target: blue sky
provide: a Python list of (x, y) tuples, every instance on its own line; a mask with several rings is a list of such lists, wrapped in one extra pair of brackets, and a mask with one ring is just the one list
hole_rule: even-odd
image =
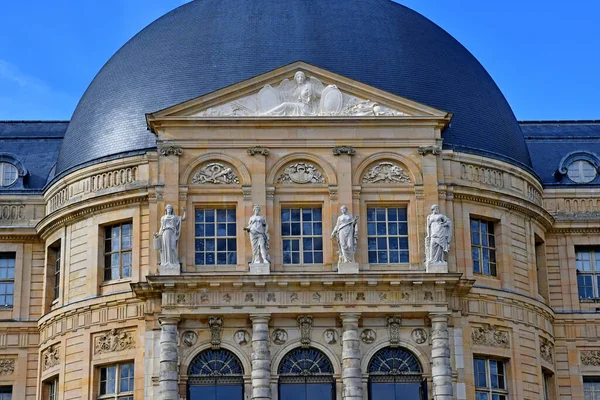
[[(597, 20), (600, 10), (600, 0), (580, 0), (568, 2), (556, 0), (511, 0), (493, 1), (471, 0), (397, 0), (403, 4), (425, 15), (450, 33), (477, 57), (494, 79), (509, 101), (518, 119), (600, 119), (600, 25)], [(2, 23), (0, 27), (0, 119), (69, 119), (79, 99), (97, 72), (116, 50), (146, 25), (170, 10), (186, 2), (182, 0), (41, 0), (18, 1), (4, 0), (1, 5)]]

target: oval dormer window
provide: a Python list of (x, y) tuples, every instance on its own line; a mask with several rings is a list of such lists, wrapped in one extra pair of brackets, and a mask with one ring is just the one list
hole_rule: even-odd
[(597, 173), (595, 168), (590, 162), (583, 160), (578, 160), (573, 162), (569, 165), (567, 175), (572, 182), (581, 183), (588, 183), (592, 181), (596, 178)]
[(13, 184), (17, 181), (18, 175), (18, 171), (16, 167), (12, 164), (4, 162), (0, 162), (0, 187), (5, 187), (9, 186)]

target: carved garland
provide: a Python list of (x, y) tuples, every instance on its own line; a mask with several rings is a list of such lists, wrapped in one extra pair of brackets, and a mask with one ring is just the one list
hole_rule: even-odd
[(364, 175), (362, 181), (364, 183), (368, 183), (372, 184), (377, 183), (410, 183), (411, 180), (408, 174), (397, 164), (390, 162), (381, 162), (369, 169)]
[(220, 163), (210, 163), (200, 168), (192, 178), (191, 184), (239, 184), (240, 182), (238, 177), (230, 166), (228, 167)]
[(586, 366), (600, 366), (600, 350), (588, 350), (584, 351), (581, 351), (580, 357), (581, 359), (582, 364)]
[(102, 334), (96, 338), (94, 349), (94, 354), (101, 354), (126, 350), (135, 348), (135, 341), (133, 336), (130, 332), (122, 331), (124, 330), (119, 331), (115, 329), (111, 329), (111, 330)]
[(498, 327), (487, 324), (482, 327), (473, 328), (471, 335), (472, 342), (476, 345), (497, 347), (504, 348), (510, 348), (509, 333), (505, 331), (500, 331)]

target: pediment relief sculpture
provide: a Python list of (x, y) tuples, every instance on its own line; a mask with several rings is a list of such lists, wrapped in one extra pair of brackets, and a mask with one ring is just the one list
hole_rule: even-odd
[(403, 168), (393, 162), (385, 161), (386, 162), (381, 162), (369, 168), (363, 176), (362, 183), (368, 183), (372, 184), (377, 183), (399, 183), (403, 184), (412, 182), (409, 176)]
[(301, 162), (299, 163), (295, 163), (288, 165), (280, 175), (276, 178), (276, 183), (287, 184), (318, 184), (325, 183), (325, 179), (323, 173), (314, 165), (310, 163)]
[(237, 175), (232, 168), (221, 163), (213, 162), (214, 163), (209, 163), (201, 167), (193, 176), (191, 182), (193, 184), (239, 184), (240, 181)]
[(239, 99), (229, 103), (209, 108), (195, 115), (199, 117), (249, 117), (253, 116), (298, 117), (333, 116), (352, 116), (356, 117), (383, 116), (407, 116), (409, 115), (367, 99), (361, 99), (349, 94), (344, 93), (338, 89), (336, 85), (325, 85), (317, 78), (312, 76), (308, 77), (303, 71), (297, 71), (292, 81), (285, 79), (277, 86), (266, 85), (256, 94)]

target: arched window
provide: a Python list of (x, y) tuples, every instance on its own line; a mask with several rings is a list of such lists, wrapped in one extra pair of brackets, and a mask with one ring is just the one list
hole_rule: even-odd
[(10, 186), (17, 181), (18, 177), (18, 171), (16, 166), (10, 163), (6, 162), (0, 162), (0, 187), (6, 187)]
[(243, 368), (241, 362), (232, 352), (222, 349), (215, 350), (209, 349), (198, 354), (191, 363), (188, 370), (188, 400), (243, 400)]
[(279, 398), (287, 400), (332, 400), (334, 396), (333, 366), (327, 356), (317, 349), (311, 348), (297, 348), (286, 354), (280, 364), (278, 369), (279, 377)]
[(388, 347), (380, 350), (371, 358), (368, 368), (369, 378), (369, 399), (404, 400), (427, 400), (427, 395), (426, 381), (422, 379), (422, 368), (418, 360), (414, 354), (405, 349)]

